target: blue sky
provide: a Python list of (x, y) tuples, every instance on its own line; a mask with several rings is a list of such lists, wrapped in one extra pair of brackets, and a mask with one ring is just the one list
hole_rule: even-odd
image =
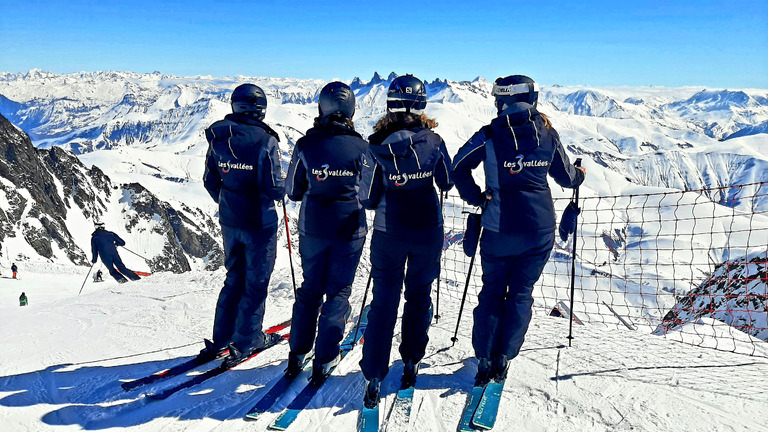
[(692, 1), (608, 1), (570, 2), (410, 1), (336, 1), (332, 2), (230, 1), (225, 5), (195, 0), (177, 1), (64, 1), (0, 0), (0, 71), (23, 72), (35, 67), (59, 73), (104, 70), (144, 72), (158, 71), (174, 75), (263, 76), (330, 79), (370, 78), (374, 71), (412, 73), (424, 79), (445, 78), (460, 80), (524, 73), (545, 84), (706, 86), (724, 88), (768, 88), (768, 1)]

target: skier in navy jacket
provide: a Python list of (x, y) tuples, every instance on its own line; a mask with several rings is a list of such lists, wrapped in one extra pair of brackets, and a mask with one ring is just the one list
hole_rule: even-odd
[[(323, 88), (319, 96), (319, 115), (315, 120), (314, 125), (295, 145), (287, 177), (286, 190), (290, 199), (302, 201), (299, 218), (300, 250), (304, 279), (294, 305), (287, 376), (294, 377), (300, 372), (305, 355), (311, 350), (317, 329), (317, 336), (312, 380), (317, 380), (327, 375), (329, 369), (338, 363), (341, 341), (349, 308), (349, 297), (367, 232), (365, 212), (359, 201), (358, 190), (368, 144), (354, 129), (352, 119), (355, 109), (355, 97), (350, 88), (341, 82), (333, 82)], [(322, 304), (319, 320), (317, 313)]]
[(207, 341), (199, 356), (201, 360), (213, 359), (228, 346), (230, 355), (225, 359), (225, 366), (232, 366), (246, 359), (253, 353), (276, 342), (275, 337), (262, 333), (262, 324), (269, 280), (275, 263), (277, 220), (274, 201), (281, 200), (284, 194), (284, 187), (278, 149), (278, 135), (262, 121), (266, 111), (267, 99), (261, 88), (252, 84), (242, 84), (233, 91), (231, 101), (233, 112), (204, 131), (209, 144), (203, 185), (219, 206), (219, 214), (225, 253), (226, 278), (217, 303), (213, 329), (213, 341)]
[[(562, 187), (576, 188), (584, 181), (586, 170), (571, 165), (557, 134), (545, 116), (536, 110), (538, 84), (528, 77), (517, 75), (496, 79), (493, 89), (499, 116), (471, 137), (455, 156), (452, 177), (462, 198), (470, 204), (483, 207), (480, 249), (483, 273), (483, 286), (474, 313), (473, 344), (478, 362), (476, 385), (484, 385), (492, 379), (499, 380), (506, 376), (508, 361), (518, 355), (531, 319), (532, 289), (549, 257), (554, 242), (555, 216), (552, 199), (547, 180), (547, 173)], [(485, 170), (486, 187), (484, 191), (475, 183), (471, 172), (482, 162)]]
[(441, 137), (431, 130), (437, 124), (423, 114), (427, 101), (427, 94), (423, 82), (409, 74), (395, 78), (389, 88), (387, 98), (387, 114), (374, 126), (375, 133), (369, 137), (369, 150), (360, 191), (361, 201), (364, 207), (375, 210), (374, 229), (371, 245), (373, 296), (365, 337), (366, 343), (363, 348), (363, 357), (360, 363), (364, 376), (368, 381), (364, 401), (366, 406), (373, 407), (378, 403), (380, 381), (388, 374), (390, 351), (402, 288), (405, 281), (405, 301), (400, 352), (405, 366), (401, 384), (405, 388), (413, 386), (428, 340), (427, 332), (431, 318), (431, 286), (439, 271), (439, 260), (444, 239), (442, 214), (434, 184), (444, 191), (453, 187), (449, 176), (451, 161)]
[(132, 271), (126, 268), (121, 259), (117, 251), (117, 246), (125, 246), (125, 241), (113, 232), (106, 230), (103, 222), (95, 222), (95, 230), (92, 234), (91, 244), (92, 248), (92, 263), (96, 263), (99, 256), (111, 276), (121, 283), (127, 282), (126, 277), (132, 280), (138, 280), (141, 278)]

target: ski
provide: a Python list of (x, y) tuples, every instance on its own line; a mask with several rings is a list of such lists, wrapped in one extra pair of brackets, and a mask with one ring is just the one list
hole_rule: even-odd
[[(201, 361), (195, 357), (171, 368), (136, 380), (120, 384), (124, 391), (129, 391), (139, 387), (165, 380), (185, 373), (205, 364), (210, 361)], [(265, 329), (265, 333), (273, 333), (286, 329), (291, 323), (291, 319)], [(219, 359), (228, 354), (225, 350), (217, 359)]]
[(472, 425), (472, 419), (479, 404), (485, 389), (485, 386), (475, 386), (468, 396), (461, 419), (458, 430), (460, 432), (471, 432), (476, 430)]
[[(264, 394), (258, 402), (246, 413), (245, 418), (251, 420), (256, 420), (262, 414), (270, 409), (275, 403), (288, 389), (298, 376), (290, 378), (283, 375), (269, 390), (266, 394)], [(299, 368), (303, 371), (310, 362), (314, 355), (308, 354)]]
[[(163, 390), (158, 393), (153, 393), (147, 394), (148, 399), (159, 400), (165, 399), (181, 390), (192, 387), (219, 375), (231, 369), (231, 367), (226, 367), (223, 362), (217, 366), (178, 384), (177, 385)], [(257, 351), (238, 364), (241, 364), (251, 359), (270, 348), (277, 345), (280, 341), (288, 339), (290, 335), (286, 334), (281, 336), (276, 342), (270, 344)]]
[(414, 386), (402, 388), (398, 391), (391, 410), (386, 421), (387, 430), (390, 430), (390, 425), (394, 425), (399, 430), (406, 430), (409, 423), (412, 408), (414, 392)]
[(492, 429), (495, 423), (502, 394), (505, 382), (505, 378), (500, 380), (491, 380), (486, 386), (482, 396), (473, 415), (471, 423), (475, 428), (488, 430)]
[[(272, 430), (284, 430), (290, 426), (296, 419), (301, 412), (306, 408), (336, 367), (332, 367), (321, 381), (306, 386), (293, 400), (288, 406), (274, 421), (268, 428)], [(362, 338), (367, 326), (367, 316), (371, 306), (366, 306), (360, 318), (359, 331), (351, 331), (342, 342), (340, 347), (342, 360), (355, 346)]]
[(358, 427), (359, 432), (379, 432), (379, 406), (378, 404), (373, 408), (368, 408), (364, 406), (361, 412)]

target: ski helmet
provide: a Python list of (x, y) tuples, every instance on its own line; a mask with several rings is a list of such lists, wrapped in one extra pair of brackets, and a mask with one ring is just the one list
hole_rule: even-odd
[(101, 228), (105, 228), (105, 224), (104, 222), (100, 220), (96, 220), (94, 223), (95, 228), (97, 229)]
[(231, 98), (231, 105), (234, 113), (242, 113), (261, 120), (264, 118), (267, 106), (267, 99), (263, 90), (258, 86), (251, 84), (243, 84), (234, 89)]
[(337, 113), (341, 113), (348, 118), (352, 118), (355, 111), (355, 96), (349, 86), (341, 82), (332, 82), (323, 87), (319, 95), (318, 104), (319, 112), (321, 117)]
[(537, 102), (539, 89), (539, 85), (530, 78), (523, 75), (514, 75), (510, 76), (497, 78), (494, 83), (492, 94), (496, 99), (496, 106), (500, 114), (507, 106), (517, 102), (526, 102), (535, 106)]
[(390, 85), (387, 95), (387, 112), (403, 112), (415, 114), (422, 114), (427, 104), (427, 94), (426, 89), (422, 81), (410, 74), (406, 74), (395, 78)]

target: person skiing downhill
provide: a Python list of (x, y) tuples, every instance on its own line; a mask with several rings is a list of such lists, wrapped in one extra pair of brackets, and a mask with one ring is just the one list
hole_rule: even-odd
[(18, 267), (17, 266), (14, 262), (11, 267), (12, 274), (12, 278), (15, 279), (17, 278)]
[(423, 113), (427, 103), (427, 93), (424, 84), (413, 75), (405, 75), (394, 78), (387, 92), (387, 112), (374, 127), (374, 133), (369, 138), (369, 150), (360, 188), (361, 204), (368, 209), (375, 209), (374, 228), (371, 244), (373, 295), (365, 337), (365, 341), (375, 341), (364, 344), (361, 368), (367, 382), (364, 399), (366, 407), (373, 408), (378, 404), (380, 384), (388, 372), (392, 340), (402, 288), (405, 282), (405, 303), (402, 321), (402, 341), (399, 348), (404, 365), (401, 387), (406, 388), (414, 386), (420, 362), (426, 350), (431, 306), (431, 286), (439, 271), (439, 261), (444, 238), (442, 214), (434, 184), (444, 191), (453, 187), (449, 175), (451, 161), (442, 138), (431, 130), (438, 124)]
[(20, 304), (20, 306), (27, 306), (28, 304), (28, 298), (25, 293), (26, 292), (22, 292), (19, 298)]
[(94, 276), (94, 282), (99, 282), (103, 281), (103, 274), (101, 270), (97, 270), (97, 271)]
[(125, 241), (113, 232), (106, 230), (104, 222), (98, 221), (95, 224), (95, 229), (92, 235), (91, 243), (92, 249), (92, 263), (96, 263), (99, 256), (112, 277), (119, 283), (123, 283), (127, 282), (127, 278), (135, 281), (141, 278), (133, 272), (125, 267), (117, 251), (117, 246), (125, 246)]
[(287, 176), (286, 191), (290, 200), (302, 200), (299, 219), (300, 251), (304, 278), (294, 305), (287, 376), (294, 377), (300, 372), (305, 355), (311, 350), (317, 326), (317, 336), (312, 378), (313, 383), (322, 379), (340, 358), (340, 344), (349, 310), (349, 297), (367, 232), (365, 212), (358, 199), (359, 184), (368, 144), (354, 129), (355, 95), (345, 83), (331, 82), (321, 90), (318, 103), (319, 115), (314, 121), (314, 125), (295, 145)]
[(200, 360), (212, 360), (228, 348), (230, 353), (223, 363), (228, 367), (238, 364), (256, 352), (276, 342), (277, 335), (267, 335), (261, 330), (269, 280), (274, 267), (276, 252), (277, 217), (274, 201), (281, 200), (284, 194), (284, 181), (280, 164), (277, 133), (264, 122), (268, 100), (262, 89), (252, 84), (243, 84), (234, 89), (231, 98), (232, 113), (204, 130), (209, 145), (204, 176), (204, 186), (218, 206), (225, 254), (226, 277), (216, 305), (212, 341), (206, 340), (206, 346), (199, 354)]
[[(475, 309), (472, 343), (479, 363), (474, 385), (483, 386), (491, 380), (500, 380), (506, 377), (509, 361), (518, 355), (531, 319), (533, 298), (532, 291), (548, 259), (554, 243), (555, 215), (547, 174), (563, 187), (576, 188), (584, 181), (586, 170), (571, 165), (557, 134), (546, 116), (537, 111), (538, 84), (526, 76), (514, 75), (496, 79), (492, 92), (497, 109), (497, 117), (477, 132), (460, 149), (454, 159), (452, 177), (461, 197), (470, 204), (484, 208), (481, 223), (480, 253), (483, 272), (483, 286)], [(485, 192), (475, 183), (471, 171), (482, 163), (484, 167), (486, 185)]]

